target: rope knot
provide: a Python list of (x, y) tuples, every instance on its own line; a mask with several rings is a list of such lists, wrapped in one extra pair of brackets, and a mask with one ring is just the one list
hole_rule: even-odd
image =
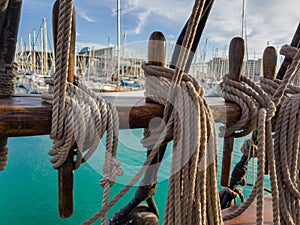
[(111, 159), (110, 166), (103, 169), (103, 177), (100, 182), (100, 184), (103, 188), (109, 181), (110, 186), (111, 186), (115, 183), (117, 176), (122, 176), (124, 172), (122, 168), (121, 167), (121, 163), (120, 161), (113, 157)]
[(248, 139), (244, 140), (244, 142), (241, 148), (241, 152), (249, 158), (249, 157), (252, 158), (256, 158), (257, 156), (258, 147), (257, 146), (253, 141), (252, 137), (251, 139)]

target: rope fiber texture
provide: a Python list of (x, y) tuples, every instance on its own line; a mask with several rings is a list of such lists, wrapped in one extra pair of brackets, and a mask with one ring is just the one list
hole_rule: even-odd
[(0, 42), (0, 78), (1, 76), (0, 83), (0, 97), (10, 97), (14, 94), (15, 80), (14, 61), (18, 31), (21, 12), (22, 0), (5, 0), (0, 3), (0, 33), (1, 37)]
[[(223, 218), (225, 220), (233, 218), (239, 215), (248, 207), (255, 197), (257, 198), (257, 224), (263, 224), (263, 188), (264, 154), (266, 153), (267, 157), (271, 183), (272, 193), (273, 215), (273, 224), (299, 224), (299, 210), (300, 194), (299, 190), (300, 186), (299, 137), (300, 126), (298, 122), (299, 108), (300, 99), (299, 94), (300, 88), (290, 84), (291, 80), (300, 73), (300, 51), (298, 51), (286, 73), (282, 81), (261, 78), (261, 89), (254, 83), (242, 76), (242, 84), (237, 82), (230, 80), (225, 76), (221, 93), (225, 99), (236, 102), (242, 108), (242, 115), (239, 122), (226, 130), (225, 135), (229, 135), (240, 129), (241, 133), (235, 133), (236, 136), (247, 134), (251, 131), (252, 126), (248, 128), (246, 124), (254, 125), (257, 120), (257, 132), (258, 146), (257, 151), (258, 165), (257, 180), (252, 192), (246, 202), (240, 205), (234, 213)], [(272, 140), (272, 125), (271, 120), (275, 115), (275, 106), (279, 112), (275, 122), (274, 146)], [(251, 93), (254, 88), (257, 93)], [(230, 88), (234, 87), (234, 90)]]
[(173, 154), (170, 183), (168, 194), (167, 204), (165, 212), (164, 224), (210, 224), (214, 225), (223, 224), (221, 216), (221, 212), (217, 184), (217, 147), (216, 134), (212, 115), (204, 96), (204, 90), (195, 79), (188, 75), (183, 73), (187, 60), (187, 56), (192, 44), (196, 29), (203, 12), (205, 1), (196, 0), (183, 43), (178, 62), (175, 70), (143, 64), (146, 78), (146, 95), (155, 101), (165, 105), (163, 121), (156, 129), (152, 129), (150, 137), (144, 139), (142, 142), (145, 148), (152, 149), (143, 166), (134, 177), (109, 203), (83, 224), (91, 224), (104, 214), (104, 212), (113, 205), (137, 182), (148, 167), (159, 150), (160, 146), (173, 139)]
[[(272, 137), (271, 128), (271, 120), (275, 113), (276, 109), (269, 95), (262, 90), (259, 86), (249, 79), (243, 76), (241, 78), (241, 82), (237, 82), (229, 78), (226, 74), (223, 79), (222, 87), (220, 93), (225, 99), (234, 102), (240, 106), (242, 112), (240, 120), (225, 131), (225, 136), (234, 134), (235, 137), (239, 137), (247, 135), (257, 126), (257, 142), (258, 149), (257, 153), (258, 163), (257, 179), (253, 189), (248, 199), (243, 203), (231, 214), (223, 217), (224, 220), (228, 220), (242, 214), (250, 205), (254, 200), (256, 196), (257, 200), (257, 224), (263, 224), (263, 204), (264, 182), (265, 155), (267, 155), (268, 163), (271, 175), (276, 176), (274, 156), (273, 146), (271, 138)], [(273, 195), (273, 206), (274, 224), (278, 224), (279, 216), (278, 207), (278, 190), (276, 182), (276, 179), (271, 180)]]
[(300, 104), (300, 88), (289, 84), (292, 79), (300, 75), (300, 51), (299, 49), (294, 57), (292, 63), (285, 74), (282, 82), (277, 80), (273, 81), (270, 86), (266, 88), (267, 92), (273, 95), (273, 100), (279, 109), (278, 116), (276, 120), (274, 140), (274, 148), (276, 164), (277, 181), (279, 190), (280, 214), (280, 224), (285, 225), (293, 225), (300, 224), (300, 166), (299, 147), (300, 127), (299, 118), (300, 112), (299, 108)]
[(96, 149), (100, 140), (106, 131), (106, 146), (105, 163), (103, 167), (103, 178), (100, 183), (104, 188), (103, 206), (107, 203), (110, 186), (115, 182), (116, 177), (123, 174), (120, 163), (116, 158), (119, 130), (119, 119), (117, 109), (110, 103), (105, 101), (98, 95), (91, 91), (76, 76), (74, 84), (67, 82), (70, 42), (73, 7), (73, 1), (69, 0), (60, 0), (59, 5), (58, 34), (57, 41), (55, 65), (55, 73), (46, 81), (49, 86), (49, 91), (43, 97), (47, 103), (52, 104), (52, 118), (51, 137), (54, 141), (53, 149), (48, 152), (52, 157), (53, 168), (58, 168), (62, 166), (66, 159), (70, 151), (76, 148), (76, 161), (74, 164), (74, 169), (78, 168), (82, 162), (86, 161)]

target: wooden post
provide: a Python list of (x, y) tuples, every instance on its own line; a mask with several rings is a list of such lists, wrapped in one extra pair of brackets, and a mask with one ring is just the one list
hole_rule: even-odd
[[(270, 46), (266, 48), (263, 54), (263, 77), (269, 79), (274, 80), (276, 75), (277, 56), (277, 54), (276, 49), (272, 46)], [(269, 170), (268, 169), (268, 157), (267, 150), (266, 148), (265, 157), (265, 174), (267, 175)]]
[[(164, 67), (165, 63), (166, 51), (166, 40), (162, 32), (156, 31), (150, 35), (148, 47), (148, 64), (157, 66)], [(149, 98), (146, 97), (146, 102), (148, 103), (152, 103), (155, 101), (153, 101)]]
[[(74, 181), (73, 180), (74, 158), (74, 148), (70, 149), (70, 150), (67, 158), (63, 165), (58, 169), (58, 177), (59, 211), (60, 217), (65, 218), (70, 217), (73, 212), (73, 185)], [(70, 48), (69, 57), (68, 74), (67, 81), (73, 83), (74, 81), (74, 72), (75, 64), (74, 66), (75, 47), (76, 25), (76, 18), (75, 9), (73, 9), (72, 24), (71, 33)], [(54, 5), (53, 10), (53, 33), (54, 45), (55, 51), (57, 46), (58, 21), (59, 9), (59, 1), (57, 0)]]
[[(232, 79), (238, 82), (240, 81), (242, 67), (244, 56), (244, 40), (241, 38), (235, 37), (237, 38), (233, 38), (230, 44), (229, 53), (229, 75), (230, 79)], [(223, 156), (222, 161), (222, 167), (221, 182), (220, 182), (222, 186), (229, 186), (230, 178), (230, 173), (232, 161), (232, 155), (234, 143), (234, 139), (233, 134), (229, 136), (224, 138)], [(225, 126), (229, 126), (228, 122)], [(227, 113), (227, 117), (229, 117), (228, 112)]]
[(148, 52), (148, 64), (164, 67), (166, 54), (166, 40), (162, 32), (156, 31), (152, 33), (149, 39)]
[(276, 49), (272, 46), (270, 46), (266, 48), (263, 54), (263, 74), (264, 78), (270, 79), (273, 80), (275, 79), (276, 72), (277, 58), (277, 54)]

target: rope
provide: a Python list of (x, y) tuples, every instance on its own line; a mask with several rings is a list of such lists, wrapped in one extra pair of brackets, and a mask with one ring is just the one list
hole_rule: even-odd
[[(300, 100), (300, 95), (298, 90), (298, 94), (286, 98), (281, 105), (275, 129), (275, 140), (274, 144), (275, 158), (277, 162), (276, 169), (278, 175), (277, 179), (279, 190), (280, 212), (280, 221), (282, 225), (289, 224), (293, 225), (300, 223), (299, 213), (300, 193), (300, 180), (299, 173), (300, 175), (299, 146), (299, 139), (300, 125), (298, 121)], [(299, 74), (300, 68), (300, 51), (299, 49), (293, 60), (284, 77), (283, 81), (278, 90), (274, 95), (275, 101), (279, 101), (277, 96), (284, 91), (283, 87), (289, 87), (286, 83)]]
[(8, 1), (4, 1), (0, 3), (0, 33), (1, 37), (0, 42), (0, 78), (1, 76), (0, 83), (0, 97), (10, 97), (14, 94), (15, 81), (14, 60), (16, 47), (16, 43), (20, 18), (22, 2), (21, 0), (10, 0)]
[[(212, 115), (207, 103), (204, 98), (204, 90), (192, 77), (186, 74), (182, 73), (186, 63), (188, 51), (191, 45), (195, 32), (194, 28), (199, 22), (205, 1), (196, 1), (187, 31), (183, 46), (176, 69), (174, 70), (147, 65), (142, 66), (145, 72), (147, 79), (146, 95), (151, 97), (153, 100), (165, 105), (164, 115), (163, 118), (165, 122), (154, 132), (152, 131), (151, 136), (142, 141), (145, 147), (153, 149), (149, 155), (141, 170), (135, 176), (109, 203), (83, 224), (90, 224), (102, 216), (105, 211), (119, 200), (141, 176), (150, 164), (157, 153), (160, 146), (173, 137), (174, 141), (174, 147), (169, 192), (166, 209), (164, 223), (169, 224), (222, 224), (220, 205), (217, 190), (216, 174), (217, 172), (217, 145), (214, 125)], [(152, 87), (149, 81), (152, 79), (157, 84), (159, 80), (163, 80), (159, 85), (154, 85), (159, 92), (155, 91), (155, 95), (148, 94)], [(172, 77), (173, 81), (166, 79)]]
[[(221, 217), (219, 212), (218, 214), (219, 200), (216, 184), (216, 181), (211, 182), (211, 178), (216, 179), (216, 165), (215, 158), (217, 152), (214, 126), (212, 116), (208, 107), (207, 103), (204, 99), (204, 91), (193, 77), (186, 74), (182, 74), (182, 80), (180, 86), (175, 91), (177, 94), (174, 103), (171, 102), (176, 113), (172, 113), (173, 127), (174, 149), (172, 163), (169, 192), (165, 214), (164, 224), (174, 223), (179, 224), (207, 224), (205, 223), (217, 224), (221, 223)], [(171, 84), (170, 78), (172, 77), (174, 70), (148, 65), (143, 65), (146, 77), (146, 87), (145, 95), (158, 103), (167, 105), (168, 88)], [(155, 135), (151, 134), (150, 139), (145, 139), (142, 143), (146, 147), (154, 143), (156, 139), (160, 134)]]
[[(243, 203), (230, 215), (223, 217), (223, 220), (228, 220), (242, 214), (250, 205), (254, 200), (256, 196), (257, 200), (257, 224), (263, 224), (263, 196), (264, 186), (263, 188), (264, 177), (265, 151), (267, 154), (268, 164), (270, 168), (270, 175), (276, 178), (275, 166), (271, 129), (271, 120), (275, 113), (276, 108), (271, 99), (259, 86), (249, 79), (243, 76), (241, 78), (241, 83), (232, 80), (226, 75), (223, 79), (222, 89), (221, 89), (220, 94), (227, 100), (233, 101), (240, 106), (242, 113), (240, 120), (235, 124), (227, 129), (225, 132), (225, 136), (233, 134), (238, 137), (248, 134), (257, 126), (257, 139), (258, 143), (257, 145), (258, 151), (256, 151), (258, 162), (257, 180), (251, 193), (248, 199)], [(275, 181), (271, 179), (273, 199), (273, 223), (278, 225), (279, 219), (278, 189)], [(240, 132), (236, 132), (236, 130), (240, 130)], [(251, 143), (245, 143), (245, 145), (249, 144)]]
[(0, 137), (0, 171), (3, 171), (5, 168), (7, 164), (8, 156), (8, 148), (6, 147), (7, 143), (7, 138), (5, 137)]
[[(107, 130), (106, 143), (105, 163), (103, 167), (103, 178), (100, 183), (104, 188), (103, 207), (107, 205), (110, 188), (114, 183), (117, 177), (123, 174), (120, 163), (116, 158), (116, 154), (119, 132), (119, 119), (117, 110), (111, 103), (107, 102), (98, 95), (88, 89), (77, 76), (73, 84), (66, 81), (68, 69), (71, 30), (73, 7), (73, 0), (59, 0), (59, 7), (58, 31), (55, 65), (56, 70), (46, 82), (49, 86), (49, 91), (42, 96), (46, 102), (52, 105), (52, 117), (51, 138), (54, 140), (53, 149), (48, 152), (52, 157), (53, 168), (56, 169), (63, 165), (70, 151), (76, 146), (76, 162), (74, 162), (74, 169), (78, 168), (80, 164), (88, 159), (96, 149), (103, 135)], [(103, 213), (104, 220), (106, 220), (106, 212)]]

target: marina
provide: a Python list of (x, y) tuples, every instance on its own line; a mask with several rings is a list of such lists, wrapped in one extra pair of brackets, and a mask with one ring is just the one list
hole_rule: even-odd
[[(75, 51), (77, 34), (76, 21), (77, 12), (73, 0), (56, 0), (53, 5), (52, 16), (53, 53), (47, 54), (47, 35), (46, 20), (43, 19), (41, 32), (42, 52), (37, 52), (34, 34), (32, 49), (28, 52), (16, 55), (18, 29), (23, 1), (6, 0), (0, 7), (0, 186), (4, 188), (0, 194), (0, 224), (72, 224), (87, 225), (100, 222), (105, 225), (211, 224), (215, 225), (246, 224), (276, 224), (287, 225), (299, 223), (300, 158), (299, 153), (300, 128), (298, 124), (300, 91), (298, 84), (300, 67), (300, 22), (297, 27), (291, 42), (280, 49), (284, 59), (280, 66), (275, 46), (266, 46), (260, 59), (249, 60), (246, 29), (245, 2), (243, 0), (242, 37), (232, 37), (228, 50), (221, 58), (216, 55), (206, 64), (204, 51), (199, 64), (194, 58), (199, 42), (213, 6), (214, 0), (195, 0), (191, 14), (172, 49), (168, 49), (165, 35), (159, 31), (152, 32), (146, 45), (146, 58), (127, 58), (121, 55), (120, 25), (121, 3), (117, 0), (117, 48), (106, 47), (96, 50), (87, 47), (81, 50), (81, 56)], [(173, 51), (172, 57), (168, 56), (167, 51)]]

